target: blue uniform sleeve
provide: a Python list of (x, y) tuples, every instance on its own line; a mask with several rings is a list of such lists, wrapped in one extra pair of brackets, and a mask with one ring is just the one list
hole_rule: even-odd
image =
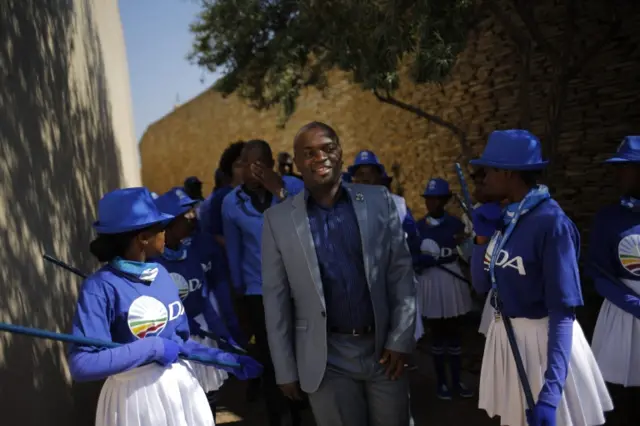
[[(89, 346), (71, 345), (68, 357), (70, 372), (74, 380), (79, 382), (97, 380), (138, 367), (157, 359), (163, 354), (164, 346), (162, 339), (150, 337), (114, 348), (101, 348)], [(98, 284), (94, 281), (88, 280), (84, 284), (80, 294), (73, 322), (72, 335), (77, 336), (111, 342), (110, 325), (114, 315), (112, 307), (103, 291), (91, 291)]]
[(420, 245), (421, 241), (419, 233), (416, 222), (410, 210), (407, 207), (407, 213), (402, 225), (404, 231), (406, 235), (409, 250), (413, 258), (415, 259), (415, 256), (420, 254)]
[(488, 243), (486, 244), (474, 244), (471, 259), (471, 268), (470, 266), (473, 288), (479, 293), (487, 293), (491, 288), (491, 283), (489, 273), (485, 269), (484, 260), (486, 251), (488, 247)]
[(556, 408), (562, 397), (562, 393), (566, 380), (572, 345), (573, 328), (575, 316), (572, 308), (565, 308), (557, 311), (551, 311), (549, 314), (549, 323), (547, 357), (547, 368), (544, 376), (545, 380), (544, 384), (540, 392), (538, 400), (546, 403)]
[(233, 200), (234, 195), (233, 192), (226, 197), (222, 207), (223, 225), (223, 230), (225, 238), (225, 246), (227, 254), (228, 264), (231, 278), (233, 286), (239, 294), (244, 294), (244, 284), (242, 278), (242, 236), (240, 228), (237, 225), (234, 216), (235, 209), (234, 204), (235, 200)]
[(202, 289), (203, 307), (203, 315), (210, 331), (219, 337), (227, 339), (231, 337), (230, 333), (221, 317), (218, 314), (209, 297), (209, 291), (208, 284), (205, 284)]
[(545, 303), (549, 311), (561, 310), (567, 307), (577, 307), (583, 304), (578, 264), (580, 241), (579, 233), (576, 227), (567, 216), (549, 218), (553, 221), (547, 227), (547, 231), (542, 234), (543, 242), (540, 253), (543, 272)]
[(283, 180), (285, 188), (289, 194), (291, 196), (295, 195), (301, 192), (304, 188), (304, 182), (300, 179), (294, 177), (284, 176)]
[(617, 259), (615, 251), (607, 237), (607, 232), (609, 228), (607, 219), (604, 213), (599, 212), (595, 217), (591, 226), (591, 231), (588, 252), (588, 258), (589, 262), (586, 268), (587, 274), (593, 279), (596, 291), (603, 297), (621, 309), (631, 314), (636, 318), (640, 318), (640, 299), (637, 294), (627, 287), (611, 281), (611, 279), (601, 272), (593, 265), (597, 265), (609, 273), (612, 278), (617, 276), (616, 269), (612, 263), (612, 259)]
[(213, 235), (218, 235), (222, 236), (224, 235), (222, 219), (222, 202), (224, 198), (219, 194), (215, 194), (211, 202), (210, 213), (209, 211), (210, 216), (211, 226)]

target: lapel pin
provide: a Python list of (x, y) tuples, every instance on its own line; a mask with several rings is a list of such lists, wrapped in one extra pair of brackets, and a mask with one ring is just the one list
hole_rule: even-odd
[(364, 197), (362, 193), (358, 192), (357, 194), (356, 192), (356, 196), (355, 199), (360, 202), (364, 201)]

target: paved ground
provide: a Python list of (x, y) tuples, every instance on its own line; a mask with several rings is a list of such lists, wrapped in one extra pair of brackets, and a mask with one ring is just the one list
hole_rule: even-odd
[[(422, 352), (416, 351), (415, 362), (419, 369), (410, 372), (412, 391), (412, 403), (415, 426), (498, 426), (500, 422), (488, 418), (485, 412), (477, 409), (477, 398), (467, 400), (455, 399), (451, 401), (442, 401), (437, 399), (435, 395), (435, 380), (431, 363), (430, 357)], [(237, 381), (231, 381), (225, 385), (221, 398), (221, 402), (217, 416), (217, 424), (222, 425), (245, 426), (256, 426), (265, 425), (264, 404), (261, 400), (250, 404), (246, 403), (244, 398), (245, 384)], [(476, 390), (479, 377), (480, 361), (484, 339), (477, 331), (477, 326), (471, 320), (466, 331), (465, 340), (465, 381)], [(315, 426), (309, 411), (304, 426)]]

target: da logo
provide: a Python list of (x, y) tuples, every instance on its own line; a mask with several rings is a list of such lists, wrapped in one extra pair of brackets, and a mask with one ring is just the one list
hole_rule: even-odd
[(445, 257), (450, 257), (453, 253), (453, 249), (446, 247), (440, 247), (437, 242), (431, 239), (424, 239), (421, 243), (420, 249), (423, 254), (427, 254), (436, 258)]
[(618, 257), (623, 267), (633, 275), (640, 276), (640, 235), (632, 234), (623, 238), (618, 245)]
[[(524, 262), (521, 256), (510, 257), (509, 253), (503, 249), (497, 255), (495, 266), (502, 268), (512, 268), (518, 271), (518, 274), (522, 276), (527, 276), (526, 271), (524, 266)], [(489, 270), (493, 254), (496, 248), (495, 245), (496, 237), (494, 236), (488, 245), (484, 257), (484, 267), (485, 271)]]
[(430, 190), (435, 190), (436, 188), (437, 183), (436, 180), (433, 179), (429, 181), (428, 188)]
[(141, 296), (134, 300), (129, 309), (127, 322), (130, 330), (135, 336), (141, 339), (146, 337), (160, 334), (164, 329), (169, 319), (168, 311), (164, 304), (152, 297), (148, 296)]
[(194, 278), (187, 281), (183, 276), (177, 273), (170, 273), (170, 275), (176, 285), (178, 289), (180, 299), (183, 300), (188, 296), (190, 292), (195, 291), (201, 288), (202, 285), (199, 279)]

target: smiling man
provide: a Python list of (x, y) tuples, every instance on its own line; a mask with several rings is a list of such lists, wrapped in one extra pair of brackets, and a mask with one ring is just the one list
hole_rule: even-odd
[(325, 123), (313, 122), (301, 128), (294, 140), (295, 163), (303, 178), (305, 191), (268, 210), (264, 217), (262, 244), (262, 270), (263, 294), (268, 337), (277, 380), (286, 397), (299, 400), (302, 391), (308, 393), (317, 426), (409, 426), (408, 382), (403, 371), (406, 355), (412, 352), (414, 346), (415, 310), (415, 292), (412, 262), (394, 201), (385, 187), (344, 183), (342, 179), (342, 151), (337, 133)]

